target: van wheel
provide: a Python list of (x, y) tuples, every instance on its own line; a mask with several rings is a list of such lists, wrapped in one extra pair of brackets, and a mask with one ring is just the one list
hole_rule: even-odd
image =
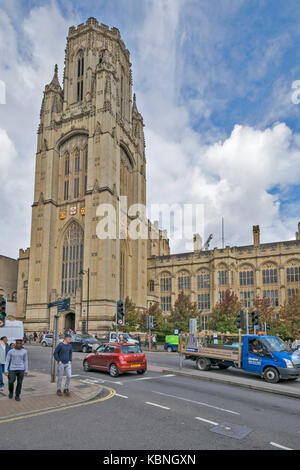
[(83, 367), (84, 371), (89, 372), (91, 370), (90, 367), (88, 360), (85, 360), (83, 363)]
[(46, 342), (42, 342), (42, 345), (43, 347), (47, 347), (47, 343)]
[(275, 368), (271, 367), (267, 367), (264, 371), (263, 378), (264, 376), (264, 380), (265, 380), (269, 383), (278, 383), (280, 378), (278, 371)]
[(206, 371), (210, 369), (211, 367), (211, 361), (209, 359), (205, 358), (199, 358), (197, 361), (197, 368), (202, 371)]
[(119, 371), (116, 365), (115, 364), (111, 364), (110, 369), (109, 367), (109, 372), (110, 376), (114, 377), (118, 377), (119, 373)]
[(173, 352), (172, 346), (171, 348), (170, 345), (167, 349), (167, 352)]

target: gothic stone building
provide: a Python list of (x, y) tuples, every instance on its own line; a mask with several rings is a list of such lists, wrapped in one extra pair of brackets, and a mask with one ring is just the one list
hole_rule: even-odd
[[(91, 18), (84, 24), (70, 28), (66, 46), (63, 88), (59, 83), (57, 66), (52, 81), (45, 88), (41, 109), (37, 143), (34, 197), (32, 208), (32, 219), (30, 248), (25, 251), (20, 250), (19, 261), (17, 318), (24, 320), (26, 330), (39, 330), (52, 329), (56, 308), (48, 309), (48, 303), (63, 297), (71, 297), (71, 311), (61, 317), (60, 331), (67, 327), (80, 330), (87, 313), (89, 297), (89, 330), (96, 331), (108, 329), (115, 314), (115, 303), (117, 299), (130, 297), (139, 308), (145, 308), (147, 304), (147, 240), (131, 240), (120, 237), (103, 239), (97, 236), (97, 226), (101, 218), (97, 211), (98, 206), (106, 204), (115, 208), (117, 229), (119, 225), (119, 196), (126, 196), (128, 207), (134, 204), (146, 204), (146, 167), (143, 119), (137, 108), (135, 97), (132, 97), (132, 78), (130, 56), (116, 28), (111, 29)], [(124, 224), (131, 222), (133, 217), (128, 217)]]
[(116, 209), (115, 228), (125, 227), (138, 218), (133, 214), (129, 215), (119, 207), (121, 196), (127, 196), (127, 206), (146, 203), (146, 167), (143, 119), (137, 108), (135, 96), (132, 97), (132, 79), (130, 57), (117, 29), (98, 24), (97, 19), (91, 18), (84, 24), (70, 28), (67, 40), (63, 86), (59, 83), (57, 66), (51, 83), (45, 88), (41, 111), (37, 142), (35, 181), (30, 248), (20, 251), (18, 265), (16, 318), (24, 321), (26, 331), (52, 329), (56, 308), (48, 309), (48, 304), (60, 298), (71, 297), (70, 311), (61, 316), (60, 331), (68, 327), (81, 331), (89, 313), (89, 331), (98, 332), (110, 329), (115, 313), (115, 302), (128, 296), (142, 310), (156, 301), (167, 315), (180, 292), (184, 291), (197, 304), (205, 327), (212, 308), (224, 295), (228, 287), (237, 293), (245, 306), (251, 306), (256, 295), (269, 297), (276, 308), (296, 291), (299, 282), (300, 256), (300, 226), (295, 241), (264, 244), (260, 244), (259, 227), (254, 228), (254, 245), (202, 251), (196, 243), (194, 252), (171, 255), (166, 233), (158, 229), (158, 225), (146, 221), (148, 237), (136, 240), (120, 236), (105, 239), (97, 236), (97, 227), (104, 214), (98, 212), (98, 207), (106, 204)]
[(205, 251), (200, 250), (196, 238), (194, 252), (179, 254), (159, 256), (150, 256), (148, 260), (148, 304), (155, 302), (159, 303), (163, 312), (169, 313), (180, 291), (189, 296), (191, 301), (196, 303), (202, 319), (202, 327), (206, 330), (209, 317), (215, 304), (223, 299), (227, 288), (237, 294), (244, 308), (253, 308), (253, 301), (256, 296), (261, 298), (265, 297), (269, 298), (275, 311), (295, 294), (300, 285), (300, 222), (296, 236), (296, 240), (261, 244), (259, 226), (253, 227), (253, 244), (248, 246), (230, 247)]

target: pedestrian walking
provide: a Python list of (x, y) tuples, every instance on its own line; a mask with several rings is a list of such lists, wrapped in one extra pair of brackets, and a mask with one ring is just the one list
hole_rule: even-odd
[[(59, 343), (56, 348), (53, 355), (58, 364), (57, 395), (62, 396), (64, 392), (64, 394), (68, 396), (71, 394), (69, 390), (72, 372), (72, 353), (71, 336), (69, 333), (65, 333), (63, 342)], [(62, 380), (65, 372), (66, 374), (66, 380), (64, 390), (62, 394)]]
[(3, 373), (4, 375), (5, 365), (6, 358), (10, 348), (9, 349), (8, 340), (6, 336), (2, 336), (0, 340), (0, 392), (2, 392), (4, 390)]
[(153, 335), (152, 338), (153, 349), (157, 350), (157, 342), (156, 335)]
[(16, 346), (8, 352), (6, 359), (5, 366), (5, 375), (8, 376), (9, 399), (13, 399), (14, 388), (14, 384), (17, 378), (17, 383), (15, 395), (15, 400), (20, 402), (20, 398), (24, 376), (27, 376), (28, 372), (28, 355), (26, 349), (23, 348), (23, 340), (19, 338), (16, 342)]

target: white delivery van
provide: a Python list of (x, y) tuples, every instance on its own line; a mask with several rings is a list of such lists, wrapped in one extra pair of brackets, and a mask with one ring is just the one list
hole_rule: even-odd
[(17, 339), (23, 339), (24, 337), (24, 329), (23, 322), (21, 321), (12, 321), (6, 320), (5, 322), (5, 326), (0, 328), (0, 338), (4, 336), (8, 337), (8, 344), (13, 343), (11, 342), (16, 342)]

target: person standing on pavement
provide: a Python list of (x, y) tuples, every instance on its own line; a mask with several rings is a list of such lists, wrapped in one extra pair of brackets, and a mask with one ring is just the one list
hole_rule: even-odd
[(5, 365), (5, 375), (8, 376), (9, 399), (13, 399), (14, 385), (17, 378), (17, 381), (15, 400), (20, 402), (20, 397), (24, 376), (27, 376), (28, 372), (28, 356), (27, 352), (23, 347), (23, 340), (21, 339), (16, 340), (16, 345), (14, 349), (10, 349), (7, 355)]
[(3, 336), (5, 337), (1, 337), (0, 342), (0, 392), (2, 392), (4, 390), (3, 373), (4, 375), (5, 365), (6, 358), (10, 348), (9, 349), (8, 341), (7, 337)]
[(71, 336), (69, 333), (65, 333), (63, 342), (59, 343), (56, 348), (53, 355), (58, 364), (58, 369), (57, 392), (57, 396), (63, 396), (62, 389), (62, 380), (65, 372), (66, 374), (66, 380), (64, 390), (64, 394), (68, 396), (70, 395), (69, 387), (71, 379), (72, 371), (71, 367), (72, 363), (72, 353)]

